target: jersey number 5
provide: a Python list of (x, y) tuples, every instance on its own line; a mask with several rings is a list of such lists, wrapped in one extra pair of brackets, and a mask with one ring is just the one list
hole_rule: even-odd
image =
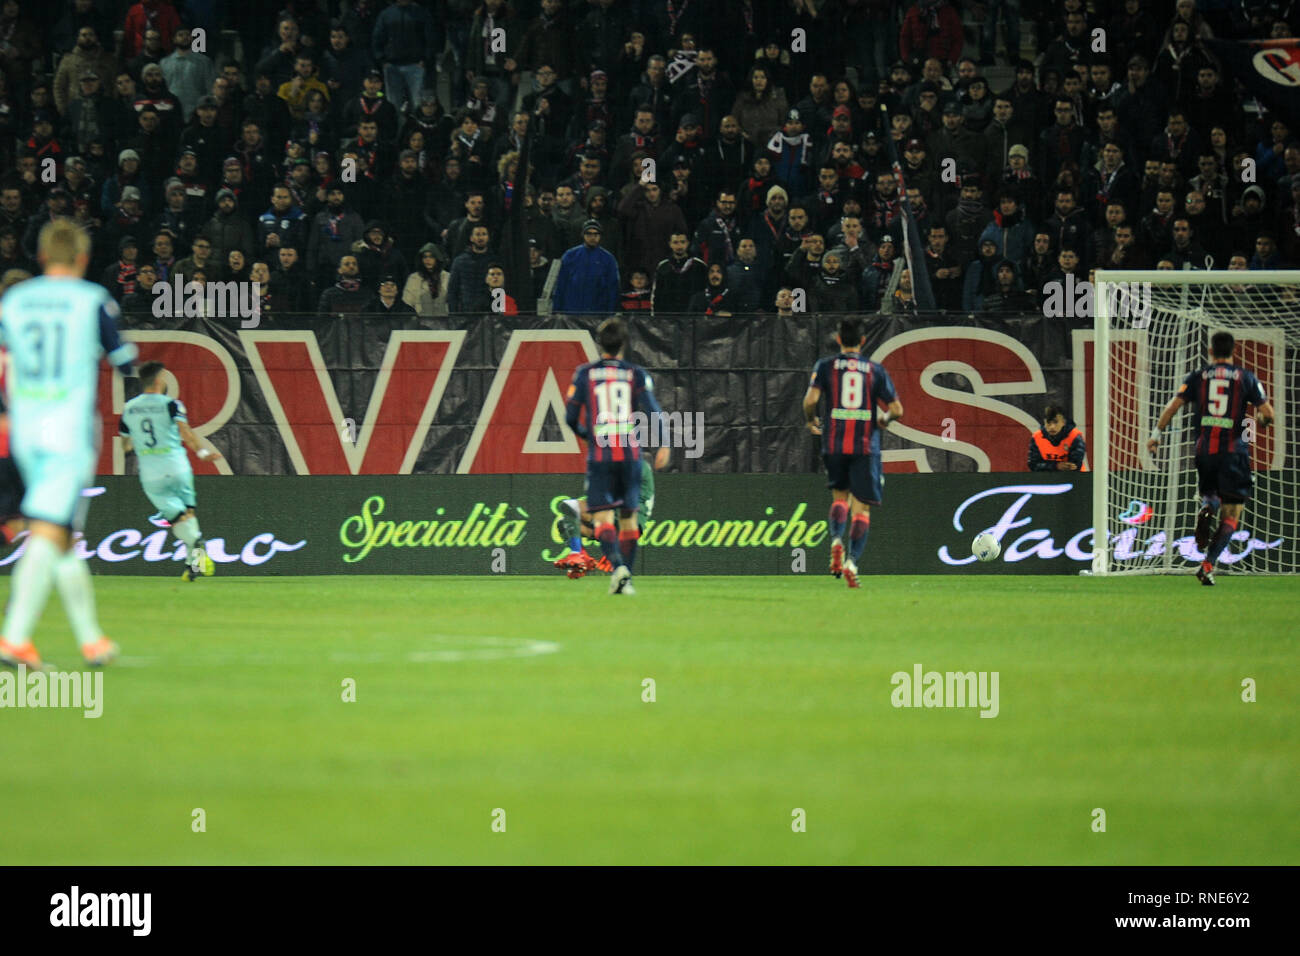
[(1227, 410), (1228, 404), (1228, 397), (1227, 392), (1230, 383), (1225, 379), (1215, 379), (1210, 382), (1209, 393), (1209, 402), (1208, 413), (1214, 417), (1223, 417)]

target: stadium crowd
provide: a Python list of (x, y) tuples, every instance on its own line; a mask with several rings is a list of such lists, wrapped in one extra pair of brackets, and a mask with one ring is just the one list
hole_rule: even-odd
[[(245, 0), (2, 0), (0, 29), (0, 270), (31, 269), (41, 225), (70, 216), (93, 234), (96, 276), (130, 312), (150, 310), (156, 282), (261, 281), (264, 313), (463, 313), (528, 310), (713, 314), (917, 310), (903, 249), (902, 203), (911, 207), (937, 307), (964, 312), (1034, 311), (1046, 285), (1101, 268), (1289, 268), (1300, 264), (1300, 132), (1297, 117), (1263, 112), (1206, 42), (1212, 38), (1293, 37), (1300, 26), (1300, 3), (1289, 0), (916, 0), (281, 0), (267, 5)], [(512, 275), (502, 246), (520, 221), (531, 275)]]

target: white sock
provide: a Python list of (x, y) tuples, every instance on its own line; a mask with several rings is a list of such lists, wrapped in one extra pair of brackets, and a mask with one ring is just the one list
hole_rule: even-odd
[(173, 532), (187, 547), (187, 559), (192, 558), (195, 545), (199, 538), (199, 534), (197, 518), (188, 518), (173, 524), (172, 528)]
[(12, 576), (11, 598), (5, 619), (4, 636), (7, 642), (17, 647), (22, 647), (29, 643), (32, 632), (43, 611), (54, 581), (55, 567), (61, 556), (58, 547), (46, 537), (29, 535), (24, 555), (17, 565)]
[(92, 580), (86, 562), (81, 559), (73, 549), (60, 558), (55, 568), (55, 580), (78, 645), (85, 646), (99, 640), (102, 635), (97, 619)]

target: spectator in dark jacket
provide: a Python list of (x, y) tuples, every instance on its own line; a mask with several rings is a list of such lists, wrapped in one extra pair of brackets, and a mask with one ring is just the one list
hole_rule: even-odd
[(1057, 268), (1056, 258), (1052, 251), (1052, 238), (1050, 232), (1043, 228), (1035, 232), (1031, 253), (1020, 264), (1020, 274), (1025, 287), (1032, 295), (1038, 295), (1050, 276)]
[(384, 79), (388, 99), (400, 113), (409, 105), (418, 103), (426, 82), (426, 62), (440, 51), (434, 49), (435, 26), (428, 10), (410, 0), (394, 0), (376, 19), (372, 39), (372, 54), (375, 62), (384, 64)]
[(727, 285), (735, 291), (736, 299), (735, 311), (739, 313), (752, 313), (757, 311), (760, 301), (765, 277), (757, 261), (757, 249), (753, 238), (741, 238), (737, 246), (736, 259), (727, 269)]
[(354, 246), (363, 283), (369, 289), (376, 290), (379, 277), (386, 274), (396, 274), (399, 283), (404, 283), (408, 270), (405, 260), (380, 221), (375, 220), (366, 224), (365, 232), (361, 241)]
[(395, 318), (416, 315), (415, 310), (400, 298), (397, 276), (387, 273), (378, 278), (376, 294), (371, 298), (364, 308), (364, 312), (383, 316)]
[(983, 307), (985, 312), (1000, 314), (1021, 314), (1035, 310), (1036, 306), (1035, 298), (1021, 287), (1017, 268), (1012, 261), (1004, 259), (995, 266), (995, 286), (993, 291), (985, 296)]
[(110, 99), (103, 95), (101, 77), (92, 69), (86, 69), (78, 79), (78, 95), (70, 100), (62, 117), (61, 134), (63, 145), (74, 152), (81, 153), (88, 149), (91, 142), (97, 139), (113, 142), (117, 134), (115, 126), (118, 113)]
[(326, 191), (327, 207), (315, 215), (310, 230), (308, 240), (307, 269), (311, 277), (318, 278), (337, 272), (339, 260), (346, 253), (350, 253), (354, 244), (363, 238), (364, 223), (360, 216), (344, 205), (344, 191), (340, 185), (332, 183)]
[(718, 316), (727, 317), (733, 315), (736, 308), (736, 295), (728, 286), (726, 268), (716, 261), (707, 268), (707, 283), (704, 289), (694, 294), (687, 307), (687, 311), (695, 315)]
[(360, 314), (373, 297), (372, 293), (366, 290), (360, 281), (358, 264), (355, 256), (348, 252), (339, 259), (337, 270), (338, 281), (321, 294), (317, 308), (318, 315), (323, 318), (334, 317), (343, 314)]
[(271, 207), (258, 218), (258, 250), (268, 249), (274, 251), (283, 246), (293, 246), (301, 250), (306, 245), (307, 222), (304, 213), (293, 203), (291, 191), (284, 185), (276, 185), (271, 192)]
[[(1081, 257), (1088, 253), (1090, 232), (1086, 216), (1082, 209), (1078, 208), (1074, 191), (1069, 188), (1061, 188), (1057, 193), (1054, 213), (1047, 221), (1045, 225), (1052, 236), (1054, 249), (1059, 250), (1064, 247), (1075, 249)], [(1087, 268), (1086, 261), (1082, 267)]]
[(1082, 434), (1073, 421), (1067, 419), (1062, 409), (1055, 405), (1048, 405), (1043, 412), (1043, 427), (1033, 433), (1029, 441), (1028, 456), (1028, 467), (1030, 471), (1087, 471), (1086, 446)]
[(251, 255), (256, 243), (253, 230), (246, 217), (238, 211), (238, 203), (232, 190), (222, 188), (216, 195), (217, 211), (204, 227), (202, 231), (208, 236), (212, 245), (212, 255), (218, 263), (225, 263), (231, 249), (239, 249), (246, 257)]
[(694, 246), (700, 258), (707, 263), (721, 262), (725, 267), (735, 260), (735, 248), (740, 236), (740, 226), (736, 213), (736, 197), (733, 189), (723, 189), (718, 192), (713, 209), (697, 226), (694, 238)]
[(277, 252), (277, 267), (272, 271), (269, 284), (270, 308), (275, 313), (302, 312), (309, 308), (310, 280), (302, 264), (298, 250), (289, 246), (283, 246)]
[(1206, 269), (1207, 252), (1195, 236), (1191, 225), (1186, 217), (1177, 217), (1172, 222), (1172, 247), (1160, 257), (1171, 261), (1176, 269), (1190, 268), (1195, 269)]
[(670, 239), (674, 234), (687, 232), (687, 224), (680, 208), (666, 197), (659, 183), (646, 183), (629, 190), (618, 205), (618, 215), (624, 226), (625, 242), (623, 252), (623, 267), (627, 270), (642, 269), (655, 276), (657, 267), (669, 253)]
[(120, 240), (117, 260), (104, 270), (100, 283), (105, 286), (120, 304), (125, 296), (134, 292), (136, 285), (138, 246), (135, 239), (130, 236), (125, 236)]
[(842, 250), (837, 247), (826, 252), (822, 257), (820, 274), (814, 282), (810, 291), (811, 311), (835, 313), (855, 312), (858, 308), (859, 298), (853, 278), (842, 268)]
[(122, 311), (126, 314), (137, 314), (141, 315), (151, 313), (155, 301), (155, 297), (152, 290), (157, 280), (157, 272), (152, 263), (145, 262), (140, 265), (136, 274), (134, 291), (124, 295), (121, 303)]
[(479, 295), (485, 284), (487, 271), (492, 259), (489, 249), (490, 231), (484, 223), (471, 228), (469, 235), (469, 248), (453, 259), (447, 291), (448, 311), (453, 314), (472, 311)]
[(1042, 131), (1039, 137), (1036, 157), (1039, 165), (1039, 178), (1044, 182), (1053, 182), (1060, 171), (1062, 164), (1069, 160), (1077, 161), (1083, 148), (1086, 137), (1084, 129), (1076, 121), (1076, 112), (1074, 104), (1068, 97), (1058, 96), (1054, 106), (1055, 123)]
[(413, 262), (424, 237), (424, 212), (431, 191), (427, 179), (419, 173), (418, 157), (414, 150), (406, 149), (400, 154), (397, 172), (384, 185), (382, 192), (383, 218), (391, 227), (397, 246), (408, 261)]
[(552, 298), (552, 312), (574, 315), (612, 315), (617, 309), (619, 290), (619, 267), (613, 255), (601, 247), (602, 228), (596, 220), (588, 220), (583, 227), (583, 243), (568, 250), (561, 259), (560, 268)]
[(683, 228), (673, 233), (669, 241), (670, 255), (660, 261), (654, 274), (653, 307), (657, 315), (677, 314), (686, 312), (692, 296), (703, 289), (707, 282), (707, 266), (702, 260), (689, 254), (689, 240)]

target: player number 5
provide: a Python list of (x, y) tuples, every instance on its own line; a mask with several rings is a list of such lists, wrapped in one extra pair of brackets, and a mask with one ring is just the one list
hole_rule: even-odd
[(1223, 417), (1227, 410), (1228, 402), (1227, 390), (1230, 384), (1227, 379), (1215, 379), (1210, 382), (1209, 395), (1209, 414), (1214, 417)]

